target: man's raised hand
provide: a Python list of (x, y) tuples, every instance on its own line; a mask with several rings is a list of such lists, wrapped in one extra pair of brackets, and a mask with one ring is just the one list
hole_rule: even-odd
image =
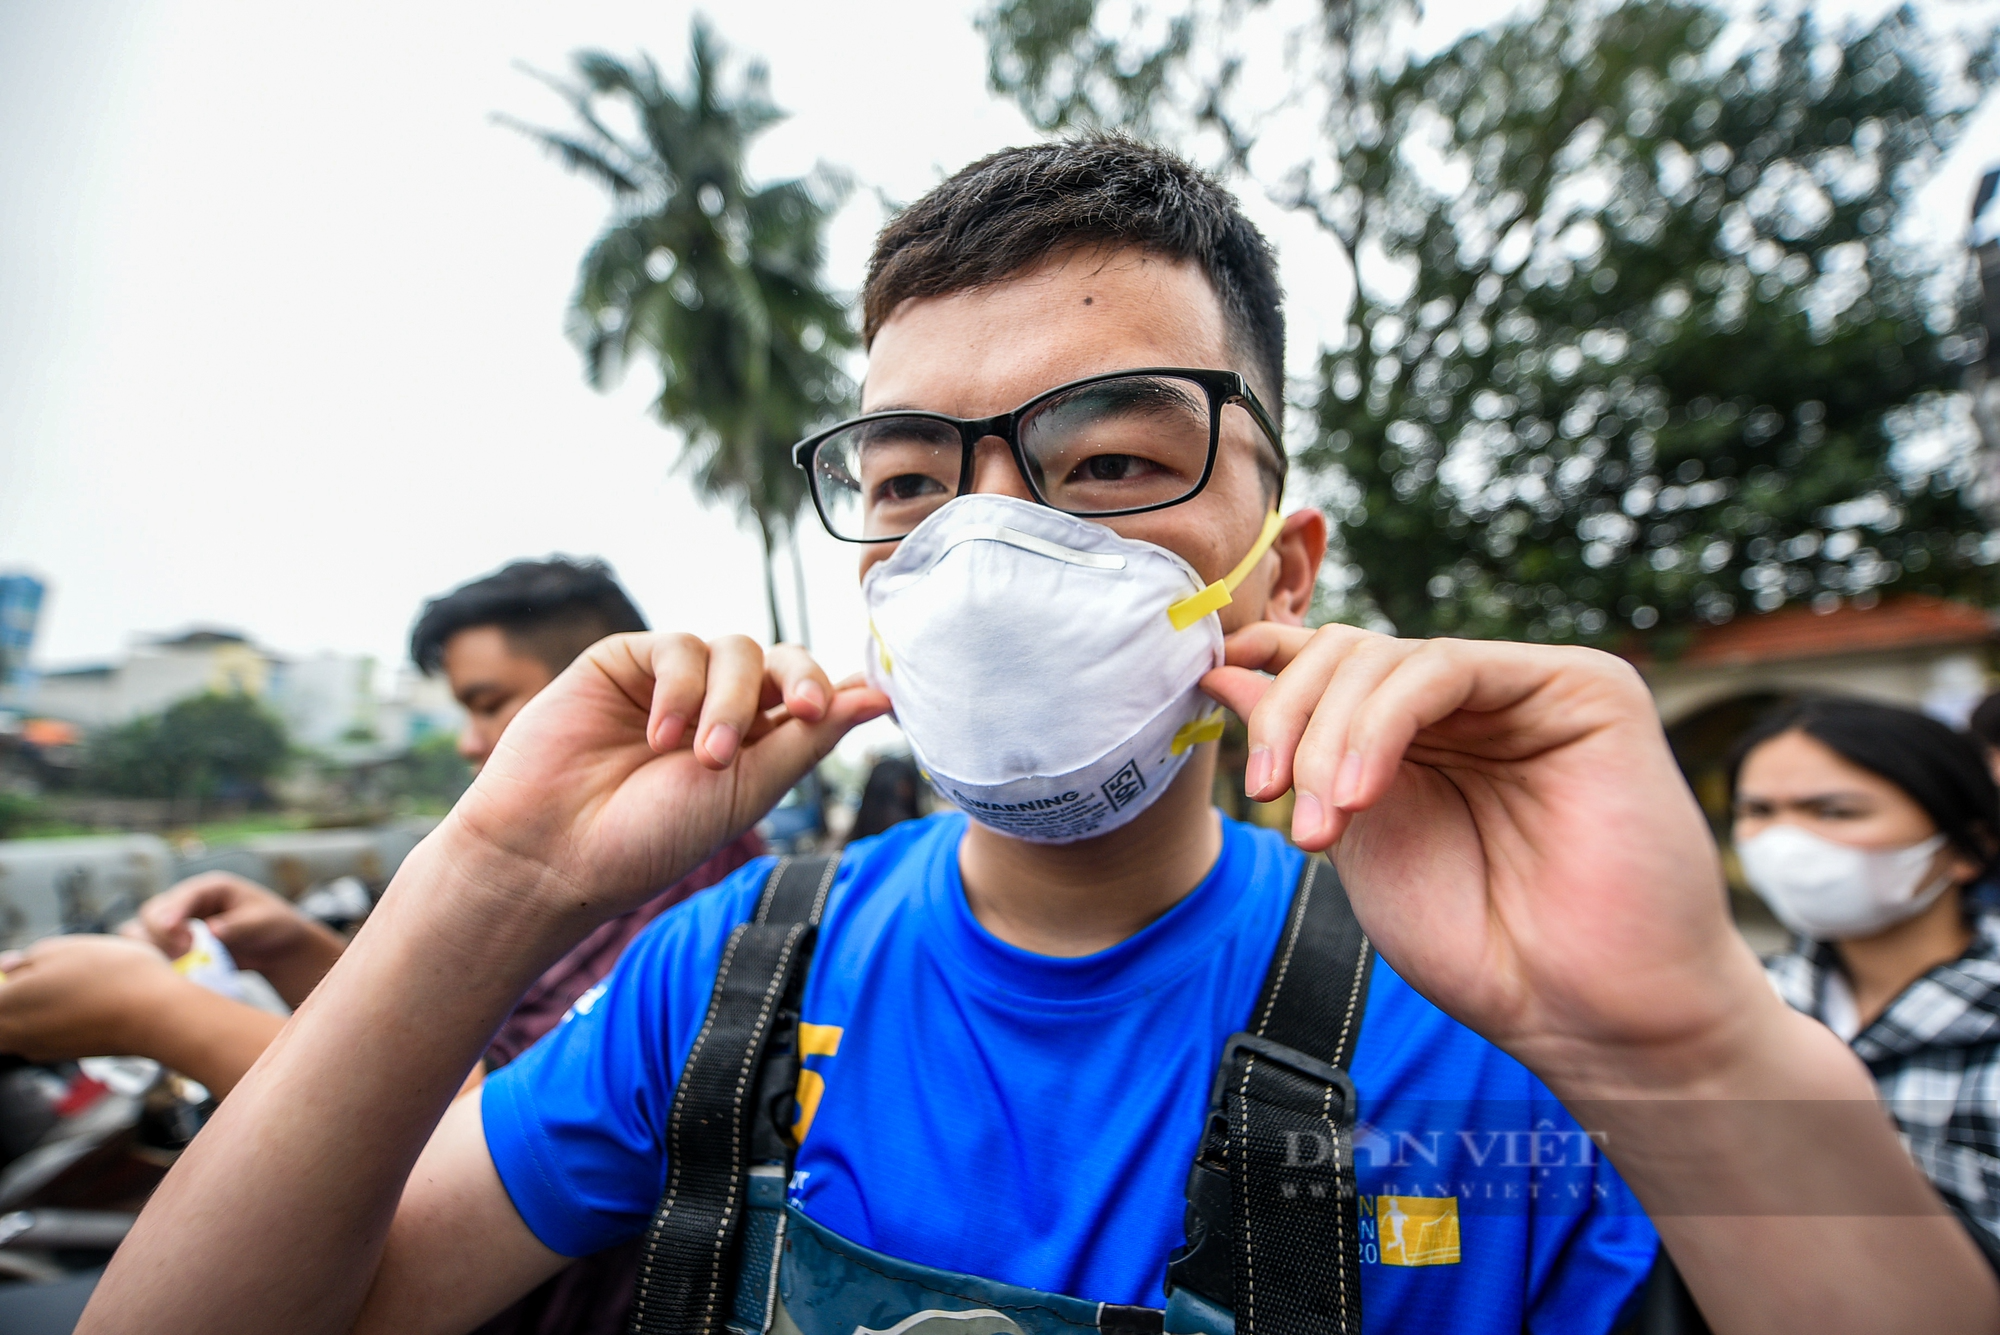
[(1726, 917), (1719, 860), (1708, 827), (1673, 761), (1647, 690), (1627, 663), (1588, 649), (1450, 640), (1403, 640), (1338, 625), (1311, 631), (1262, 622), (1227, 639), (1227, 666), (1210, 674), (1203, 686), (1248, 721), (1251, 756), (1245, 779), (1249, 796), (1265, 801), (1295, 790), (1294, 838), (1306, 849), (1332, 848), (1362, 922), (1392, 964), (1438, 1005), (1549, 1075), (1606, 1069), (1598, 1059), (1701, 1044), (1729, 1031), (1732, 1007), (1774, 1000)]
[(638, 633), (613, 636), (595, 645), (520, 712), (450, 819), (454, 833), (497, 856), (510, 889), (535, 896), (545, 908), (605, 918), (632, 906), (691, 870), (721, 844), (756, 821), (853, 727), (888, 711), (887, 697), (862, 685), (835, 685), (803, 650), (781, 644), (768, 651), (740, 635), (708, 642), (680, 633)]
[(173, 994), (197, 988), (175, 973), (164, 954), (145, 944), (115, 936), (83, 934), (48, 938), (27, 949), (0, 954), (0, 1050), (38, 1061), (143, 1052), (148, 1024), (164, 1009)]

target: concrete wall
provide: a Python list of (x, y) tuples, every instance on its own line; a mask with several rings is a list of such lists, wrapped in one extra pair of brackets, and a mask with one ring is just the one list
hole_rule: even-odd
[(0, 948), (17, 948), (61, 931), (103, 932), (134, 914), (140, 902), (170, 885), (176, 861), (167, 843), (153, 835), (124, 835), (104, 837), (0, 842)]
[(144, 899), (199, 871), (222, 870), (246, 876), (294, 899), (341, 877), (357, 877), (377, 894), (435, 822), (418, 818), (368, 829), (287, 832), (256, 837), (241, 845), (224, 849), (175, 852), (163, 839), (150, 835), (0, 841), (0, 949), (17, 948), (62, 931), (107, 931), (130, 916)]

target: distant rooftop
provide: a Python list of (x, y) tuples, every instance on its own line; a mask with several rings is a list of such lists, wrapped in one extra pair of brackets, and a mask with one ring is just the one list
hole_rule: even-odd
[(248, 644), (248, 637), (238, 632), (214, 627), (195, 627), (178, 634), (151, 638), (148, 642), (156, 647), (173, 648), (196, 648), (227, 644)]
[(1676, 666), (1734, 666), (1916, 648), (1984, 644), (2000, 638), (2000, 624), (1992, 613), (1971, 604), (1920, 594), (1900, 594), (1884, 598), (1878, 605), (1865, 608), (1846, 603), (1824, 613), (1797, 605), (1769, 613), (1740, 616), (1727, 623), (1696, 630), (1686, 651), (1671, 661)]
[(74, 680), (95, 677), (108, 677), (116, 671), (116, 666), (106, 663), (94, 663), (44, 671), (39, 674), (44, 680), (53, 679)]

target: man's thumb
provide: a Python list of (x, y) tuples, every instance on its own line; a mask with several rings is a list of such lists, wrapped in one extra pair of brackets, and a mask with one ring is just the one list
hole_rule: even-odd
[(789, 717), (765, 735), (745, 745), (736, 762), (745, 768), (755, 791), (771, 785), (770, 802), (775, 803), (779, 797), (833, 750), (838, 741), (856, 726), (890, 712), (889, 697), (871, 687), (856, 685), (837, 689), (823, 717), (815, 723)]

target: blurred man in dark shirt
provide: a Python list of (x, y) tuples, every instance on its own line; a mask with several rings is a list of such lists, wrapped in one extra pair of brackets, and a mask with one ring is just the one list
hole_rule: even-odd
[[(442, 671), (469, 718), (459, 737), (459, 752), (476, 767), (483, 765), (514, 715), (589, 646), (607, 635), (647, 629), (645, 620), (603, 562), (556, 558), (543, 562), (517, 562), (428, 603), (411, 633), (411, 658), (427, 676)], [(638, 909), (601, 925), (537, 980), (494, 1039), (483, 1062), (489, 1072), (512, 1060), (559, 1021), (577, 999), (607, 973), (637, 932), (667, 908), (764, 851), (756, 835), (747, 833), (686, 878)]]

